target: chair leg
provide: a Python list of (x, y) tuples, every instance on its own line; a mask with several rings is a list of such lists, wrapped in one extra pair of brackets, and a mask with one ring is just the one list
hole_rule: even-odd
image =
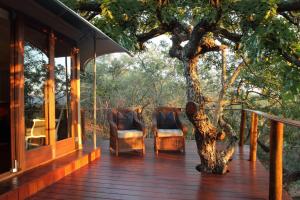
[(142, 148), (143, 156), (144, 156), (146, 152), (145, 149), (145, 143), (144, 138), (142, 142), (143, 142), (143, 150)]
[(157, 143), (158, 145), (157, 138), (158, 137), (155, 137), (154, 146), (155, 151), (156, 155), (157, 157), (158, 155), (158, 150)]
[(116, 140), (116, 146), (115, 153), (118, 158), (119, 153), (119, 149), (118, 140)]
[(183, 149), (182, 150), (185, 155), (185, 139), (183, 137)]

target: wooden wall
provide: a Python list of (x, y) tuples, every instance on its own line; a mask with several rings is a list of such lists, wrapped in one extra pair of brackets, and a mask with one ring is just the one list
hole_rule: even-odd
[[(11, 64), (5, 70), (0, 67), (0, 76), (1, 82), (8, 85), (8, 91), (2, 90), (0, 92), (0, 100), (4, 100), (10, 102), (10, 118), (12, 153), (12, 160), (18, 160), (18, 171), (25, 171), (34, 167), (35, 167), (78, 149), (82, 148), (81, 136), (80, 103), (80, 73), (79, 50), (75, 46), (70, 54), (72, 61), (71, 98), (72, 126), (72, 137), (60, 141), (56, 141), (55, 121), (55, 76), (54, 72), (55, 64), (54, 60), (55, 54), (56, 33), (52, 31), (50, 27), (40, 27), (40, 30), (46, 31), (48, 35), (48, 51), (47, 53), (49, 58), (48, 69), (48, 80), (46, 80), (46, 91), (45, 100), (46, 104), (45, 114), (47, 123), (46, 127), (49, 137), (49, 145), (43, 146), (36, 149), (28, 150), (25, 149), (25, 131), (24, 108), (24, 28), (25, 24), (35, 23), (35, 21), (31, 19), (30, 20), (21, 14), (15, 12), (15, 14), (11, 21), (11, 40), (6, 38), (7, 45), (9, 50), (7, 56), (0, 58), (12, 58), (4, 61)], [(40, 26), (40, 22), (34, 25), (36, 26)], [(0, 66), (3, 61), (5, 60), (0, 60)]]

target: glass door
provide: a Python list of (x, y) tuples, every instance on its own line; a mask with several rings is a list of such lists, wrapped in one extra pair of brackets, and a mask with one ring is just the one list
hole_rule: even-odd
[(0, 156), (1, 160), (0, 169), (0, 174), (7, 172), (9, 172), (12, 167), (12, 150), (11, 140), (10, 117), (10, 34), (11, 36), (10, 26), (9, 13), (6, 11), (0, 8)]

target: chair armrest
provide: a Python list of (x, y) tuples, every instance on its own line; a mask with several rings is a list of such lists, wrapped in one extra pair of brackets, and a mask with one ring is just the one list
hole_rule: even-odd
[(110, 134), (111, 134), (116, 137), (118, 137), (117, 130), (117, 126), (113, 121), (109, 121), (110, 129)]
[(188, 128), (186, 124), (181, 123), (181, 127), (180, 127), (184, 135), (184, 137), (186, 137), (188, 130)]
[(179, 118), (179, 116), (176, 121), (178, 126), (182, 131), (184, 136), (185, 137), (188, 131), (188, 129), (187, 125), (182, 122), (181, 121)]
[(143, 131), (143, 137), (147, 136), (146, 135), (146, 128), (144, 124), (145, 123), (142, 123), (135, 115), (134, 119), (134, 123), (137, 127), (139, 130)]

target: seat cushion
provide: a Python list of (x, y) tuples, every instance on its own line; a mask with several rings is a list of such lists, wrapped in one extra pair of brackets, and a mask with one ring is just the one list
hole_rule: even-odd
[(176, 122), (175, 115), (175, 113), (173, 112), (166, 112), (168, 113), (159, 112), (158, 115), (157, 120), (158, 118), (158, 128), (165, 129), (178, 129)]
[(128, 130), (132, 129), (133, 126), (134, 114), (133, 112), (118, 112), (117, 115), (117, 126), (118, 130)]
[(158, 137), (166, 137), (179, 136), (183, 136), (183, 133), (181, 129), (158, 129)]
[(143, 132), (139, 130), (119, 130), (117, 131), (118, 135), (118, 138), (130, 138), (141, 137), (143, 136)]

